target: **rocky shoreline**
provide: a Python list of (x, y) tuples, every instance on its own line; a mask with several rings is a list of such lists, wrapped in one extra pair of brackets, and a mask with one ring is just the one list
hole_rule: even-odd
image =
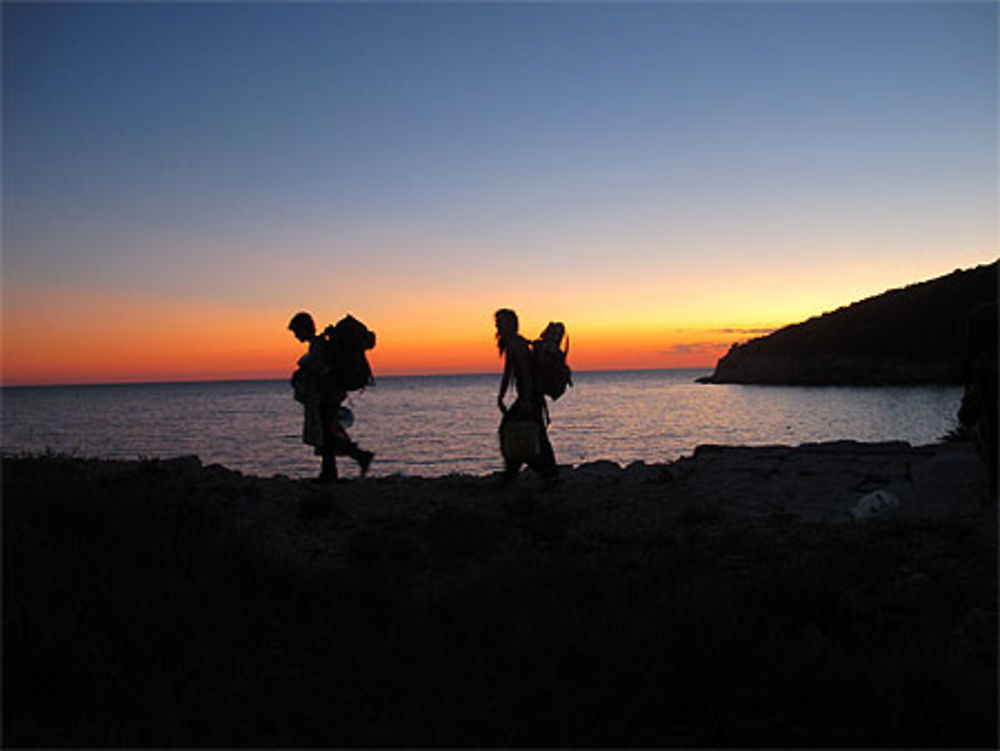
[(3, 458), (4, 747), (870, 747), (997, 747), (997, 507), (979, 505), (976, 456), (968, 444), (919, 445), (836, 442), (800, 446), (702, 447), (670, 464), (594, 462), (565, 469), (551, 486), (528, 473), (508, 485), (493, 477), (381, 477), (322, 486), (288, 477), (253, 477), (189, 457), (161, 460), (105, 461), (53, 456)]
[[(140, 463), (146, 475), (204, 500), (241, 534), (250, 534), (274, 548), (280, 556), (314, 566), (341, 568), (350, 559), (352, 542), (361, 530), (416, 528), (442, 516), (475, 514), (500, 528), (523, 518), (545, 516), (559, 540), (575, 539), (585, 546), (625, 537), (633, 541), (661, 534), (688, 519), (710, 519), (718, 524), (773, 519), (810, 523), (860, 523), (897, 517), (943, 517), (978, 513), (981, 504), (980, 465), (973, 446), (965, 442), (912, 446), (904, 442), (869, 443), (839, 441), (795, 446), (698, 446), (691, 456), (660, 465), (634, 462), (624, 467), (607, 460), (562, 467), (559, 482), (546, 484), (526, 469), (514, 483), (503, 483), (498, 476), (455, 475), (436, 478), (404, 476), (344, 480), (329, 486), (279, 475), (267, 478), (242, 474), (219, 465), (204, 466), (195, 455)], [(136, 471), (136, 462), (100, 462), (94, 470), (107, 477)], [(506, 544), (518, 547), (518, 534), (502, 535)]]

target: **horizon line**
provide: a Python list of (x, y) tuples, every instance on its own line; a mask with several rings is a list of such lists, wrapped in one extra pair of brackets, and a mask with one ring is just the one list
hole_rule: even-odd
[[(251, 377), (247, 378), (216, 378), (165, 380), (59, 382), (6, 384), (0, 383), (1, 389), (83, 387), (120, 386), (189, 385), (203, 384), (246, 383), (287, 380), (287, 377)], [(447, 378), (451, 377), (490, 376), (500, 377), (503, 372), (481, 371), (475, 372), (395, 374), (376, 377), (376, 383), (371, 388), (377, 388), (378, 380), (410, 378)], [(663, 368), (596, 368), (573, 370), (574, 374), (591, 373), (618, 373), (674, 371), (699, 371), (714, 370), (714, 366)]]

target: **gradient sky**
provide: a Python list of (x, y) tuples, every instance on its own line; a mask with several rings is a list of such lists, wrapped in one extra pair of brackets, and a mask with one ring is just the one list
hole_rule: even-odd
[(286, 377), (302, 348), (284, 328), (293, 312), (310, 309), (323, 324), (350, 310), (379, 333), (372, 360), (377, 374), (496, 371), (492, 311), (515, 307), (529, 336), (553, 318), (567, 323), (575, 368), (711, 366), (731, 343), (895, 287), (997, 259), (997, 6), (995, 2), (525, 4), (153, 3), (3, 3), (3, 384)]

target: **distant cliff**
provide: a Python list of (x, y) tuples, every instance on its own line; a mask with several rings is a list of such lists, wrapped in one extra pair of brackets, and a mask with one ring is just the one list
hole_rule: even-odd
[(981, 303), (998, 300), (998, 261), (880, 294), (743, 343), (734, 345), (718, 362), (713, 375), (701, 381), (711, 383), (834, 385), (945, 384), (962, 382), (967, 323), (970, 313)]

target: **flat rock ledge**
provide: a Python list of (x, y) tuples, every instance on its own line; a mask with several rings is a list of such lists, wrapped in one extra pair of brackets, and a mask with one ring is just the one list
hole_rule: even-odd
[[(698, 446), (692, 457), (683, 458), (669, 467), (671, 474), (684, 484), (692, 499), (724, 504), (730, 513), (756, 515), (779, 512), (814, 522), (844, 522), (875, 518), (885, 514), (916, 516), (942, 516), (975, 512), (981, 506), (981, 463), (972, 445), (961, 443), (942, 443), (915, 447), (905, 442), (865, 443), (850, 441), (804, 444), (798, 447), (780, 446), (737, 447), (709, 445)], [(884, 499), (882, 503), (870, 503), (876, 498)]]

